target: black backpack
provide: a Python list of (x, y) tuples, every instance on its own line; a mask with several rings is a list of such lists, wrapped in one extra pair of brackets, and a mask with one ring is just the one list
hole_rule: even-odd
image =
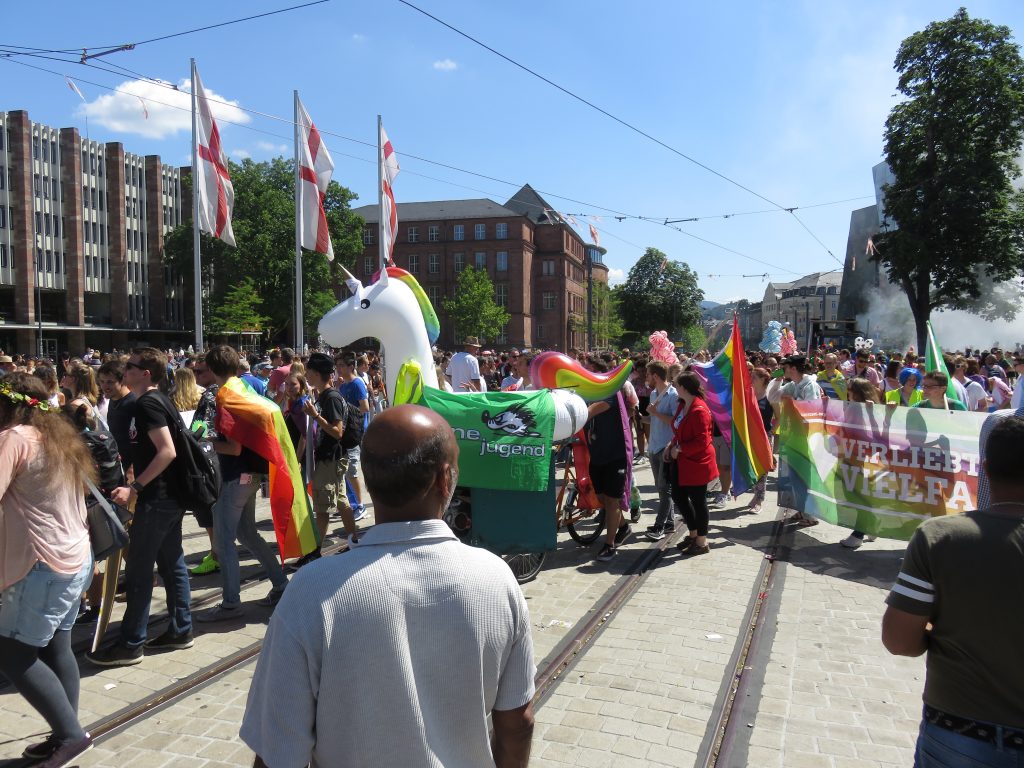
[(97, 468), (99, 477), (98, 488), (107, 497), (115, 488), (125, 485), (125, 476), (119, 456), (118, 446), (112, 434), (104, 429), (83, 431), (82, 435), (91, 453)]
[(169, 491), (186, 511), (203, 512), (211, 511), (221, 491), (221, 477), (219, 461), (211, 443), (198, 441), (182, 420), (181, 415), (166, 396), (155, 395), (172, 420), (171, 433), (176, 455), (170, 469)]
[(342, 395), (342, 400), (345, 404), (345, 410), (344, 429), (340, 442), (342, 449), (349, 450), (360, 445), (363, 435), (363, 415), (361, 411), (350, 403)]

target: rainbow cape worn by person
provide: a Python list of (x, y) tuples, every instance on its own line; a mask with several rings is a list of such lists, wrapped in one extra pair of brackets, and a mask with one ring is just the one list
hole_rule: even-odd
[(735, 494), (745, 493), (763, 475), (774, 468), (774, 458), (750, 381), (750, 376), (737, 322), (734, 315), (731, 338), (722, 351), (709, 363), (696, 363), (691, 367), (704, 382), (707, 403), (720, 430), (731, 448), (732, 462), (732, 487)]
[(250, 449), (268, 462), (271, 508), (275, 532), (282, 561), (303, 556), (314, 550), (319, 544), (319, 535), (313, 518), (311, 504), (304, 485), (300, 468), (280, 408), (273, 402), (259, 395), (247, 384), (237, 377), (232, 377), (218, 390), (216, 426), (218, 432)]

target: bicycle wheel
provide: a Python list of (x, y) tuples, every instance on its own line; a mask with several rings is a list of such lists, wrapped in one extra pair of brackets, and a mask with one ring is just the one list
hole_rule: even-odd
[(605, 511), (601, 509), (583, 517), (581, 511), (575, 510), (570, 518), (577, 518), (567, 524), (567, 528), (572, 539), (583, 546), (588, 546), (594, 543), (600, 535), (605, 525)]
[(502, 555), (502, 559), (507, 563), (519, 584), (527, 583), (535, 578), (541, 569), (546, 558), (546, 551), (537, 553), (530, 553)]

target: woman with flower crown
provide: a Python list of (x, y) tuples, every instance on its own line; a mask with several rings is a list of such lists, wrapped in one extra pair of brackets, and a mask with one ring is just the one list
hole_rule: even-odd
[(71, 633), (82, 594), (91, 580), (93, 561), (84, 501), (86, 481), (96, 482), (96, 472), (90, 451), (69, 421), (47, 402), (48, 392), (39, 377), (17, 371), (0, 379), (0, 550), (5, 554), (0, 565), (0, 671), (49, 724), (52, 733), (46, 740), (25, 749), (25, 756), (45, 760), (40, 765), (51, 768), (59, 767), (91, 747), (92, 740), (78, 722), (79, 670), (71, 648)]

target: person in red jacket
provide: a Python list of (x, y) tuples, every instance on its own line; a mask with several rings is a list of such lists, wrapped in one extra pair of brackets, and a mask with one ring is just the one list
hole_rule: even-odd
[(672, 498), (683, 516), (690, 533), (676, 547), (687, 556), (708, 554), (707, 538), (709, 518), (706, 494), (708, 484), (719, 475), (712, 437), (712, 418), (710, 410), (705, 401), (705, 393), (700, 378), (690, 370), (678, 375), (676, 386), (679, 401), (673, 422), (674, 434), (673, 440), (664, 456), (675, 460), (676, 477), (672, 485)]

